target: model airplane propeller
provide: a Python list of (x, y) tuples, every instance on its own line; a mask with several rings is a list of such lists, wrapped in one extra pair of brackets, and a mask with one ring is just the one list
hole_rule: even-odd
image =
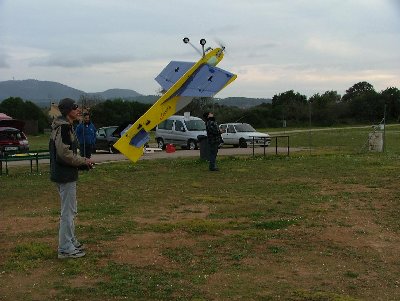
[[(148, 132), (160, 123), (187, 105), (196, 97), (212, 97), (236, 79), (237, 75), (216, 67), (215, 66), (223, 59), (225, 47), (219, 47), (214, 49), (210, 48), (205, 49), (206, 40), (201, 38), (200, 43), (202, 47), (202, 56), (199, 61), (195, 63), (191, 62), (171, 61), (155, 79), (161, 86), (165, 93), (154, 103), (152, 107), (133, 124), (121, 137), (113, 146), (135, 163), (143, 154), (143, 149), (145, 144), (149, 141), (150, 137)], [(190, 44), (193, 48), (197, 49), (194, 45), (190, 43), (189, 38), (183, 38), (184, 44)]]

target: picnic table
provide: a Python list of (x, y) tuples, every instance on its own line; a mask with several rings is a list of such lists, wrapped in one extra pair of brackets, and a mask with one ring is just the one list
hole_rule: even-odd
[(35, 162), (36, 166), (36, 173), (40, 172), (39, 171), (39, 160), (45, 159), (49, 159), (50, 157), (49, 150), (33, 150), (23, 153), (10, 153), (4, 152), (2, 156), (0, 158), (0, 175), (3, 175), (3, 163), (5, 163), (5, 175), (8, 175), (9, 171), (9, 167), (8, 164), (9, 162), (18, 161), (30, 161), (30, 170), (32, 174), (33, 172), (33, 162)]

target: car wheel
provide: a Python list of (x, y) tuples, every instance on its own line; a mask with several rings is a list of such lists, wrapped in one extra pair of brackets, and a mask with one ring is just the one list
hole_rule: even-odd
[(242, 148), (247, 148), (247, 144), (245, 139), (244, 138), (240, 138), (239, 141), (239, 146)]
[(113, 144), (109, 144), (108, 151), (110, 153), (115, 153), (113, 154), (118, 153), (119, 153), (119, 151), (113, 147)]
[(197, 149), (197, 145), (196, 141), (192, 140), (189, 140), (187, 144), (187, 147), (189, 150), (193, 150)]
[(114, 154), (120, 153), (119, 150), (118, 150), (112, 146), (111, 148), (111, 152)]
[(162, 138), (158, 138), (157, 140), (158, 148), (162, 149), (163, 151), (166, 147), (164, 141)]

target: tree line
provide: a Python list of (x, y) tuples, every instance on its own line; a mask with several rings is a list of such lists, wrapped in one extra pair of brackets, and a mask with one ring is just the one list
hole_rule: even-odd
[(49, 119), (46, 113), (34, 103), (30, 101), (25, 101), (19, 97), (11, 97), (4, 100), (0, 103), (0, 112), (6, 114), (11, 117), (15, 119), (22, 120), (38, 120), (38, 130), (42, 133), (44, 129), (49, 127)]
[[(220, 123), (231, 122), (247, 122), (258, 128), (266, 128), (288, 126), (305, 126), (311, 122), (314, 126), (329, 126), (343, 124), (372, 123), (379, 123), (386, 114), (386, 122), (400, 122), (400, 90), (395, 87), (390, 87), (378, 93), (371, 84), (364, 81), (356, 84), (349, 88), (343, 96), (339, 95), (336, 91), (327, 91), (321, 94), (317, 93), (309, 98), (297, 92), (290, 90), (273, 96), (271, 103), (266, 103), (247, 109), (216, 104), (211, 98), (197, 98), (177, 114), (182, 114), (186, 111), (190, 111), (192, 116), (202, 116), (205, 111), (213, 111)], [(151, 104), (116, 99), (102, 102), (96, 102), (90, 109), (92, 120), (97, 127), (112, 125), (118, 125), (128, 122), (134, 122), (150, 108)], [(38, 119), (40, 131), (49, 126), (50, 121), (46, 114), (33, 103), (29, 101), (24, 101), (20, 98), (11, 97), (0, 103), (0, 111), (18, 119), (26, 120), (31, 119)]]
[(307, 99), (306, 96), (292, 90), (287, 91), (273, 96), (271, 103), (266, 103), (247, 109), (223, 106), (213, 103), (211, 99), (204, 98), (194, 101), (181, 111), (190, 111), (192, 115), (201, 116), (204, 111), (213, 111), (220, 123), (231, 122), (244, 122), (249, 123), (258, 128), (264, 128), (290, 126), (307, 126), (310, 122), (315, 126), (328, 126), (344, 124), (375, 123), (379, 123), (386, 114), (386, 122), (400, 122), (400, 90), (395, 87), (390, 87), (378, 93), (371, 84), (364, 81), (356, 84), (349, 88), (343, 96), (339, 95), (336, 91), (327, 91), (322, 94), (318, 93)]
[[(272, 103), (264, 104), (245, 110), (216, 107), (214, 105), (214, 111), (220, 122), (231, 122), (238, 120), (252, 124), (254, 127), (263, 128), (289, 126), (303, 126), (307, 125), (311, 122), (313, 126), (329, 126), (345, 124), (378, 123), (386, 116), (386, 122), (400, 122), (400, 90), (395, 87), (390, 87), (380, 92), (375, 91), (372, 85), (366, 82), (359, 82), (346, 90), (346, 93), (342, 96), (335, 91), (327, 91), (322, 94), (317, 93), (307, 99), (307, 97), (291, 90), (273, 96)], [(212, 105), (207, 107), (212, 110)]]

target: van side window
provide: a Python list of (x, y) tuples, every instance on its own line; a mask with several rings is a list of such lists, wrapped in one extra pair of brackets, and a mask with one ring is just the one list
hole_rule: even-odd
[(178, 120), (176, 120), (175, 123), (175, 131), (182, 131), (183, 133), (184, 129), (184, 126), (182, 122)]
[(168, 130), (172, 130), (173, 122), (173, 120), (169, 120), (169, 119), (165, 121), (165, 128), (163, 129)]
[(227, 125), (221, 125), (220, 128), (221, 131), (225, 133), (227, 128)]
[(158, 129), (165, 129), (166, 123), (168, 121), (164, 121), (162, 122), (158, 125)]

